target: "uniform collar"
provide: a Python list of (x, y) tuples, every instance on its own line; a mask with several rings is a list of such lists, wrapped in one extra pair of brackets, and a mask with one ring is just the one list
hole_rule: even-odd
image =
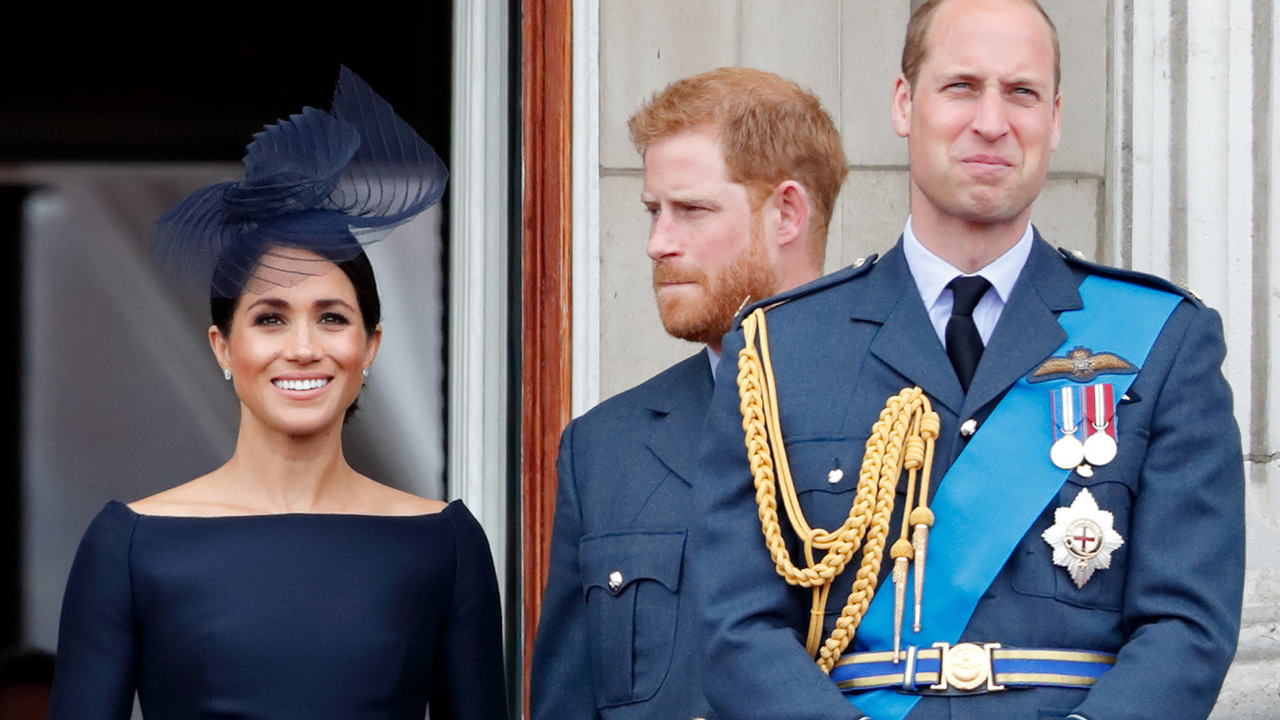
[[(909, 269), (925, 307), (930, 308), (934, 306), (949, 283), (957, 276), (967, 275), (938, 256), (924, 246), (914, 233), (910, 215), (903, 233), (903, 251)], [(1019, 276), (1030, 254), (1034, 237), (1033, 227), (1029, 222), (1023, 235), (1015, 245), (995, 260), (973, 275), (980, 275), (989, 281), (1002, 303), (1007, 303)]]

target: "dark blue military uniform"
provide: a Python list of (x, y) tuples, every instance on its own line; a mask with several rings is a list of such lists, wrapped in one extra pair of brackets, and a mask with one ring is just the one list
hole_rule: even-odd
[(688, 586), (687, 532), (696, 515), (692, 488), (704, 418), (713, 391), (709, 359), (704, 351), (676, 365), (639, 386), (607, 400), (569, 425), (562, 436), (558, 466), (559, 482), (549, 577), (535, 647), (532, 672), (532, 712), (534, 720), (577, 720), (581, 718), (656, 718), (680, 720), (711, 716), (700, 685), (705, 648), (699, 617)]
[[(1236, 646), (1243, 579), (1243, 469), (1240, 440), (1221, 366), (1225, 351), (1218, 314), (1185, 295), (1166, 322), (1116, 413), (1120, 449), (1115, 459), (1086, 478), (1074, 472), (1025, 535), (979, 602), (960, 640), (1032, 648), (1063, 648), (1118, 653), (1117, 663), (1091, 688), (1046, 687), (958, 697), (923, 697), (909, 718), (1060, 718), (1074, 712), (1090, 720), (1202, 718), (1209, 714)], [(1038, 237), (986, 348), (967, 396), (963, 391), (929, 320), (899, 245), (877, 261), (833, 275), (768, 302), (767, 321), (784, 436), (803, 511), (812, 527), (837, 528), (850, 510), (867, 436), (887, 398), (914, 384), (926, 391), (941, 422), (933, 469), (935, 484), (967, 444), (961, 426), (971, 418), (980, 425), (1012, 385), (1053, 354), (1067, 338), (1057, 316), (1082, 307), (1079, 285), (1090, 273), (1177, 290), (1154, 278), (1083, 263), (1054, 250)], [(728, 336), (704, 444), (704, 471), (695, 487), (706, 518), (694, 535), (692, 559), (709, 631), (707, 697), (721, 717), (771, 720), (856, 718), (863, 714), (817, 668), (802, 646), (811, 594), (785, 585), (764, 547), (744, 445), (734, 360), (744, 341), (738, 330)], [(1086, 487), (1126, 541), (1082, 588), (1051, 560), (1052, 551), (1041, 535), (1054, 521), (1054, 509), (1069, 504)], [(827, 633), (851, 589), (853, 567), (838, 580), (827, 607)], [(992, 494), (988, 521), (1001, 523), (1001, 498)], [(990, 467), (991, 475), (1017, 480), (1017, 467)], [(885, 576), (892, 561), (885, 554), (880, 591), (893, 592)], [(829, 472), (839, 466), (844, 479), (830, 483)], [(947, 567), (931, 555), (929, 567)]]

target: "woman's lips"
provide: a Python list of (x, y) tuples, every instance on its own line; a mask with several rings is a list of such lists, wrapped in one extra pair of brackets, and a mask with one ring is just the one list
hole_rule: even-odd
[(275, 386), (283, 390), (292, 391), (308, 391), (320, 389), (327, 385), (332, 379), (328, 377), (318, 377), (316, 378), (305, 378), (295, 379), (277, 378), (272, 381)]

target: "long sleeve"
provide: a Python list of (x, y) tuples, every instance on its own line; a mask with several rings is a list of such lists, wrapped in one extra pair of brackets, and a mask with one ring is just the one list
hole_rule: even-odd
[(455, 502), (457, 513), (453, 506), (446, 509), (454, 529), (457, 562), (451, 613), (438, 636), (431, 680), (430, 713), (432, 720), (505, 720), (508, 716), (502, 645), (501, 608), (493, 560), (485, 534), (478, 522), (461, 504)]
[(592, 677), (588, 637), (588, 612), (580, 568), (579, 547), (584, 532), (574, 472), (572, 440), (576, 423), (571, 423), (563, 433), (557, 467), (558, 477), (554, 528), (552, 537), (548, 581), (543, 600), (532, 664), (531, 704), (533, 720), (578, 720), (598, 717), (594, 695), (589, 686), (584, 687), (583, 679)]
[(136, 517), (123, 504), (111, 503), (100, 512), (85, 533), (75, 557), (63, 601), (50, 717), (54, 720), (128, 720), (132, 711), (138, 667), (137, 636), (134, 619), (129, 556)]
[(1225, 351), (1220, 320), (1214, 311), (1183, 303), (1168, 323), (1157, 346), (1169, 360), (1154, 351), (1148, 363), (1168, 363), (1164, 382), (1157, 388), (1140, 390), (1152, 394), (1148, 444), (1139, 476), (1139, 490), (1132, 509), (1128, 577), (1125, 589), (1124, 621), (1132, 630), (1113, 669), (1104, 675), (1075, 712), (1091, 720), (1125, 718), (1207, 717), (1235, 650), (1240, 620), (1244, 565), (1243, 468), (1240, 439), (1232, 411), (1231, 392), (1220, 370)]

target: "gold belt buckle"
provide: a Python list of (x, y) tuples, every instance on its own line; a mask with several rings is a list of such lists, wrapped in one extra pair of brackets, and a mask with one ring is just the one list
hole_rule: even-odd
[(983, 688), (980, 692), (992, 692), (1004, 690), (1004, 686), (995, 683), (992, 659), (994, 650), (1002, 646), (998, 643), (988, 643), (981, 646), (975, 643), (961, 643), (953, 646), (945, 642), (937, 642), (932, 646), (939, 649), (941, 665), (938, 684), (931, 685), (930, 689), (940, 691), (956, 690), (961, 691), (973, 691)]

